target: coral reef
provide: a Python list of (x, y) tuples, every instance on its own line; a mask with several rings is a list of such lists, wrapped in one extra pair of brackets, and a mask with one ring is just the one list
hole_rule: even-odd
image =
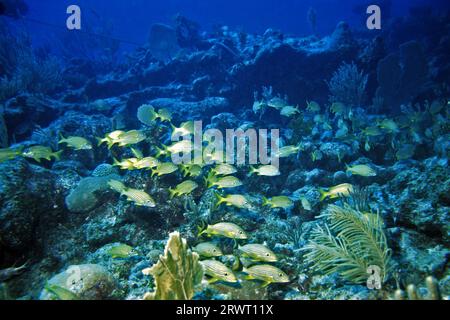
[(382, 100), (384, 108), (392, 108), (398, 107), (403, 103), (407, 103), (417, 95), (417, 89), (423, 85), (427, 78), (428, 71), (425, 57), (420, 44), (416, 41), (412, 41), (400, 45), (400, 54), (391, 54), (379, 61), (377, 71), (377, 76), (379, 87), (376, 93), (376, 98)]
[(163, 256), (161, 256), (156, 264), (149, 269), (143, 270), (145, 275), (152, 275), (155, 279), (155, 291), (152, 293), (147, 293), (144, 297), (145, 300), (188, 300), (193, 298), (197, 287), (201, 282), (203, 275), (203, 269), (198, 260), (199, 258), (195, 252), (191, 252), (187, 246), (186, 240), (182, 238), (178, 232), (170, 234)]
[(329, 274), (337, 272), (346, 279), (355, 283), (365, 283), (369, 277), (368, 270), (368, 266), (377, 266), (380, 271), (379, 275), (382, 282), (386, 280), (389, 270), (390, 249), (387, 246), (387, 241), (383, 230), (384, 224), (379, 215), (375, 213), (363, 213), (353, 209), (348, 205), (342, 208), (334, 205), (330, 205), (321, 217), (324, 217), (328, 224), (323, 227), (319, 226), (313, 230), (310, 242), (305, 246), (304, 250), (310, 251), (305, 256), (307, 262), (312, 264), (314, 269)]
[[(0, 270), (11, 270), (28, 262), (23, 272), (0, 282), (0, 298), (23, 299), (78, 299), (222, 299), (389, 299), (397, 288), (408, 291), (408, 284), (418, 284), (430, 275), (439, 280), (440, 297), (449, 296), (448, 284), (450, 183), (448, 165), (450, 152), (449, 109), (448, 15), (423, 14), (427, 28), (411, 15), (398, 20), (386, 21), (386, 27), (372, 33), (341, 21), (330, 35), (321, 36), (322, 23), (312, 10), (308, 17), (315, 34), (300, 38), (271, 28), (258, 35), (222, 25), (207, 31), (185, 17), (177, 16), (173, 25), (155, 25), (148, 43), (135, 49), (120, 61), (117, 41), (108, 37), (112, 31), (105, 25), (99, 27), (106, 37), (97, 38), (84, 34), (63, 39), (62, 60), (56, 60), (47, 50), (34, 47), (25, 33), (2, 20), (0, 31)], [(177, 146), (171, 140), (174, 130), (192, 136), (191, 127), (183, 122), (202, 120), (204, 130), (249, 129), (262, 130), (279, 129), (281, 157), (278, 175), (253, 175), (254, 167), (247, 164), (232, 167), (233, 189), (206, 183), (223, 178), (214, 164), (181, 164), (168, 173), (163, 170)], [(204, 241), (219, 247), (224, 255), (211, 257), (236, 274), (239, 283), (229, 283), (207, 276), (211, 283), (202, 280), (201, 262), (207, 259), (192, 251)], [(253, 279), (245, 279), (243, 267), (264, 264), (281, 269), (290, 282), (262, 279), (265, 287)], [(277, 257), (276, 261), (254, 261), (240, 254), (240, 247), (254, 244), (265, 245)], [(244, 230), (248, 239), (240, 239), (220, 229), (215, 236), (212, 226), (225, 222)], [(381, 288), (368, 288), (369, 266), (380, 267)], [(89, 147), (78, 149), (60, 142), (61, 138), (86, 140)], [(66, 283), (75, 267), (80, 267), (87, 282)], [(43, 156), (39, 163), (29, 153), (33, 147), (43, 147), (54, 157)], [(117, 193), (107, 184), (111, 179), (121, 181), (126, 188)], [(410, 297), (429, 297), (424, 288), (416, 288), (417, 294), (410, 288)], [(290, 205), (267, 206), (267, 199), (282, 199)], [(174, 193), (187, 179), (195, 188)], [(437, 297), (436, 280), (426, 280), (433, 295)], [(100, 278), (102, 287), (90, 286)], [(111, 254), (118, 246), (126, 251)], [(230, 203), (217, 200), (227, 197)]]
[(333, 76), (328, 84), (331, 93), (330, 100), (332, 102), (341, 102), (349, 106), (359, 106), (363, 101), (365, 93), (368, 76), (363, 74), (363, 72), (358, 70), (357, 66), (353, 63), (349, 64), (343, 63), (338, 69), (333, 75)]

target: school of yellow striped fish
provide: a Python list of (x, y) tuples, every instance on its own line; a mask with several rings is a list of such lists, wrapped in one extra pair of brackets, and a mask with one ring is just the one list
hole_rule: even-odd
[[(152, 179), (180, 172), (185, 180), (167, 189), (170, 198), (181, 197), (192, 194), (198, 189), (214, 189), (217, 199), (216, 206), (234, 207), (238, 209), (253, 210), (258, 206), (273, 209), (290, 210), (298, 200), (305, 211), (311, 211), (312, 207), (307, 198), (303, 196), (296, 200), (286, 194), (269, 197), (261, 196), (259, 203), (245, 194), (234, 193), (235, 188), (242, 186), (243, 182), (236, 175), (238, 168), (223, 161), (223, 156), (206, 152), (200, 160), (194, 159), (189, 163), (177, 165), (168, 160), (172, 154), (185, 154), (194, 152), (194, 146), (191, 140), (181, 140), (170, 145), (153, 146), (156, 151), (154, 155), (145, 155), (135, 146), (148, 138), (143, 131), (134, 129), (129, 131), (115, 130), (98, 139), (97, 147), (105, 144), (109, 150), (116, 146), (120, 148), (129, 148), (134, 157), (123, 159), (118, 159), (112, 156), (112, 164), (122, 170), (148, 170)], [(254, 243), (242, 227), (230, 222), (221, 221), (204, 227), (198, 234), (198, 242), (192, 247), (199, 255), (209, 284), (219, 281), (232, 284), (238, 282), (241, 275), (243, 280), (262, 282), (262, 286), (267, 286), (273, 283), (286, 283), (290, 281), (288, 275), (275, 265), (278, 261), (276, 254), (264, 244)], [(354, 118), (350, 110), (340, 103), (335, 103), (330, 106), (330, 112), (355, 124), (352, 134), (346, 126), (347, 135), (339, 138), (344, 139), (358, 139), (368, 152), (379, 136), (391, 136), (393, 153), (397, 160), (409, 159), (414, 154), (410, 144), (405, 143), (406, 139), (415, 137), (416, 121), (420, 117), (415, 114), (403, 116), (397, 119), (380, 119), (375, 125), (367, 126)], [(307, 102), (305, 112), (296, 107), (287, 105), (283, 99), (274, 98), (268, 102), (254, 101), (253, 110), (259, 112), (265, 108), (273, 108), (280, 111), (281, 115), (287, 117), (301, 117), (303, 112), (315, 114), (313, 122), (322, 123), (324, 127), (330, 127), (329, 120), (320, 114), (321, 106), (313, 101)], [(151, 105), (142, 105), (138, 111), (138, 119), (145, 124), (158, 121), (169, 124), (172, 131), (171, 137), (185, 137), (194, 133), (194, 121), (182, 122), (179, 127), (174, 126), (170, 111), (164, 108), (157, 111)], [(63, 150), (53, 151), (50, 147), (37, 145), (26, 148), (10, 148), (0, 149), (0, 163), (20, 156), (31, 159), (39, 163), (43, 160), (59, 160)], [(158, 206), (158, 202), (145, 190), (126, 185), (120, 180), (110, 180), (108, 186), (129, 202), (141, 207), (154, 208)], [(319, 189), (320, 201), (350, 196), (355, 187), (349, 183), (343, 183), (338, 185)], [(72, 136), (66, 137), (61, 135), (58, 144), (76, 150), (88, 150), (93, 148), (93, 143), (83, 137)], [(249, 176), (255, 175), (269, 179), (281, 174), (280, 169), (273, 165), (247, 166)], [(347, 165), (342, 164), (348, 174), (369, 178), (377, 175), (376, 169), (366, 164)], [(231, 239), (236, 243), (233, 252), (226, 253), (235, 258), (232, 267), (216, 259), (226, 255), (221, 245), (222, 239)], [(298, 145), (285, 145), (278, 150), (277, 157), (284, 158), (298, 155), (303, 149), (300, 142)], [(439, 126), (442, 117), (440, 113), (446, 107), (444, 103), (433, 103), (425, 112), (435, 119), (435, 126)], [(120, 245), (110, 252), (113, 257), (128, 257), (134, 249), (126, 245)], [(318, 149), (310, 154), (312, 161), (320, 160), (322, 156)], [(424, 134), (433, 135), (433, 126)], [(206, 164), (207, 160), (214, 163)]]

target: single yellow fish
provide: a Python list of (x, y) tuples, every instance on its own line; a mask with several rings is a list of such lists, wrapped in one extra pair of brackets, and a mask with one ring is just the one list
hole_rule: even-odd
[(319, 189), (320, 195), (321, 193), (320, 200), (321, 201), (322, 201), (328, 197), (330, 199), (334, 199), (340, 197), (348, 197), (354, 190), (353, 185), (352, 185), (348, 183), (344, 183), (336, 186), (331, 187), (328, 191), (322, 190), (324, 189)]
[(125, 159), (121, 161), (119, 161), (115, 158), (113, 156), (113, 166), (117, 166), (121, 168), (119, 169), (126, 170), (133, 170), (135, 169), (134, 165), (139, 161), (137, 158), (133, 158)]
[(289, 146), (284, 146), (280, 148), (276, 154), (279, 158), (283, 158), (291, 156), (289, 155), (297, 154), (300, 149), (300, 146), (288, 145)]
[(159, 176), (170, 174), (178, 170), (178, 166), (170, 162), (162, 162), (164, 163), (159, 163), (157, 167), (154, 169), (152, 169), (151, 177), (152, 176), (156, 175)]
[(354, 175), (358, 175), (366, 177), (372, 176), (376, 176), (376, 171), (369, 166), (368, 165), (360, 164), (359, 165), (355, 165), (351, 166), (346, 165), (346, 171), (349, 172)]
[(287, 209), (293, 206), (295, 204), (294, 203), (289, 197), (285, 196), (276, 196), (269, 199), (263, 196), (263, 201), (262, 205), (265, 206), (269, 206), (272, 208), (280, 208)]
[(277, 257), (273, 251), (272, 251), (264, 245), (260, 244), (247, 244), (242, 246), (238, 246), (238, 251), (242, 252), (243, 256), (251, 259), (256, 261), (267, 262), (276, 262), (278, 261)]
[(160, 162), (155, 158), (150, 156), (142, 158), (136, 160), (133, 164), (133, 167), (136, 169), (150, 169), (154, 168), (158, 166)]
[(194, 133), (194, 121), (190, 120), (191, 121), (184, 122), (179, 126), (181, 127), (175, 127), (172, 123), (171, 126), (172, 130), (171, 139), (173, 140), (177, 138), (186, 136), (191, 135)]
[(244, 279), (251, 280), (258, 280), (263, 281), (263, 288), (273, 283), (286, 283), (291, 282), (289, 278), (283, 271), (278, 268), (271, 265), (265, 264), (260, 265), (255, 265), (248, 268), (244, 268), (242, 271), (248, 275)]
[(72, 136), (67, 137), (69, 138), (64, 138), (62, 134), (61, 135), (61, 140), (59, 140), (58, 144), (62, 144), (63, 143), (67, 144), (67, 146), (72, 148), (76, 150), (91, 150), (92, 148), (92, 144), (86, 139), (82, 137)]
[(233, 165), (226, 163), (220, 163), (222, 164), (217, 164), (211, 171), (216, 175), (218, 176), (223, 175), (221, 176), (229, 175), (233, 174), (237, 172), (237, 170)]
[(205, 274), (212, 278), (207, 282), (212, 283), (218, 281), (222, 281), (231, 283), (235, 283), (238, 281), (236, 277), (232, 271), (224, 264), (216, 260), (202, 260), (200, 262), (203, 267)]
[(208, 225), (207, 228), (200, 232), (199, 235), (205, 234), (209, 236), (221, 236), (233, 239), (247, 239), (248, 237), (244, 230), (236, 224), (227, 222), (222, 222), (212, 225)]
[(198, 184), (194, 181), (190, 180), (186, 180), (177, 185), (174, 189), (170, 188), (169, 189), (170, 198), (177, 196), (188, 194), (190, 193), (198, 187)]
[(131, 130), (121, 134), (116, 140), (119, 146), (123, 147), (139, 143), (145, 140), (146, 139), (146, 135), (142, 132), (138, 130)]
[(288, 106), (286, 106), (282, 108), (280, 112), (281, 115), (286, 117), (290, 117), (297, 113), (300, 113), (300, 109), (299, 111), (298, 107)]
[(306, 106), (307, 111), (311, 112), (316, 113), (320, 112), (321, 108), (319, 104), (317, 102), (313, 101), (308, 102), (307, 100), (307, 108)]
[(219, 189), (228, 188), (232, 188), (237, 187), (243, 185), (243, 183), (237, 178), (233, 176), (224, 176), (226, 177), (216, 178), (217, 177), (207, 179), (207, 186), (208, 188), (216, 186)]
[(174, 153), (189, 153), (193, 151), (193, 144), (191, 140), (184, 140), (183, 138), (183, 140), (176, 142), (169, 146), (162, 145), (162, 149), (156, 147), (157, 152), (156, 157), (159, 157), (164, 155), (168, 155)]
[(211, 242), (204, 242), (197, 244), (193, 249), (193, 251), (198, 253), (201, 256), (209, 258), (221, 256), (224, 255), (222, 251), (218, 246)]
[(152, 208), (156, 206), (156, 203), (152, 197), (144, 191), (130, 188), (126, 188), (121, 194), (126, 196), (128, 201), (134, 202), (137, 206), (141, 206), (148, 207)]
[(188, 177), (186, 176), (198, 177), (202, 172), (202, 166), (197, 164), (187, 164), (185, 165), (180, 165), (181, 169), (183, 173), (183, 176)]
[(253, 168), (255, 167), (250, 166), (250, 174), (256, 173), (257, 175), (264, 176), (276, 176), (280, 175), (280, 172), (277, 166), (271, 165), (263, 165), (258, 168)]
[(98, 146), (103, 145), (101, 144), (106, 143), (109, 150), (110, 149), (111, 149), (113, 145), (117, 144), (120, 142), (119, 139), (120, 136), (125, 133), (125, 132), (121, 130), (117, 130), (110, 133), (106, 134), (104, 138), (98, 138), (100, 137), (95, 138), (98, 140)]
[(229, 194), (224, 197), (223, 197), (218, 194), (216, 194), (216, 195), (218, 199), (216, 206), (218, 206), (223, 203), (224, 203), (228, 206), (234, 206), (241, 209), (246, 209), (251, 210), (254, 208), (253, 207), (246, 197), (242, 195), (238, 194)]
[(109, 187), (120, 194), (121, 196), (124, 195), (126, 196), (128, 201), (135, 203), (138, 206), (150, 207), (152, 208), (156, 206), (156, 203), (152, 197), (144, 191), (126, 187), (123, 183), (117, 180), (110, 180), (108, 183)]
[(55, 160), (60, 160), (60, 155), (62, 154), (63, 150), (58, 151), (54, 153), (50, 147), (42, 146), (33, 146), (23, 151), (22, 156), (33, 159), (39, 163), (40, 163), (42, 159), (44, 159), (50, 161), (51, 161), (53, 157)]
[(128, 245), (119, 243), (113, 246), (106, 252), (114, 259), (118, 258), (123, 259), (127, 258), (138, 255), (132, 247)]

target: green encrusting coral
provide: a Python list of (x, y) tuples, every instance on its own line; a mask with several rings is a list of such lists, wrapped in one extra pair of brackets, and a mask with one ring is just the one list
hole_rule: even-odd
[(200, 263), (198, 254), (189, 250), (186, 240), (182, 238), (178, 232), (174, 232), (169, 235), (169, 239), (165, 248), (164, 256), (160, 256), (158, 262), (150, 268), (142, 270), (145, 275), (151, 275), (155, 278), (156, 290), (152, 292), (144, 294), (144, 300), (189, 300), (193, 298), (197, 286), (201, 283), (203, 276), (203, 269)]
[(321, 215), (327, 222), (324, 227), (317, 225), (313, 231), (311, 239), (304, 249), (308, 251), (305, 256), (306, 262), (310, 263), (314, 270), (327, 274), (338, 273), (345, 279), (354, 283), (365, 283), (370, 275), (368, 272), (368, 266), (378, 266), (380, 270), (380, 278), (381, 282), (385, 281), (389, 272), (390, 260), (390, 252), (384, 232), (384, 224), (382, 219), (377, 213), (365, 212), (361, 212), (345, 204), (344, 207), (334, 205), (330, 205), (325, 212)]

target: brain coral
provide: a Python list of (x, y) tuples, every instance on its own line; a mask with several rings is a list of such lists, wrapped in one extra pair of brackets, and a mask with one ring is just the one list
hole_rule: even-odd
[(113, 174), (105, 176), (99, 177), (87, 177), (82, 179), (76, 188), (73, 189), (70, 193), (65, 199), (66, 207), (72, 212), (79, 213), (91, 211), (93, 209), (100, 203), (99, 195), (103, 192), (109, 190), (108, 181), (113, 180), (120, 180), (120, 176)]

